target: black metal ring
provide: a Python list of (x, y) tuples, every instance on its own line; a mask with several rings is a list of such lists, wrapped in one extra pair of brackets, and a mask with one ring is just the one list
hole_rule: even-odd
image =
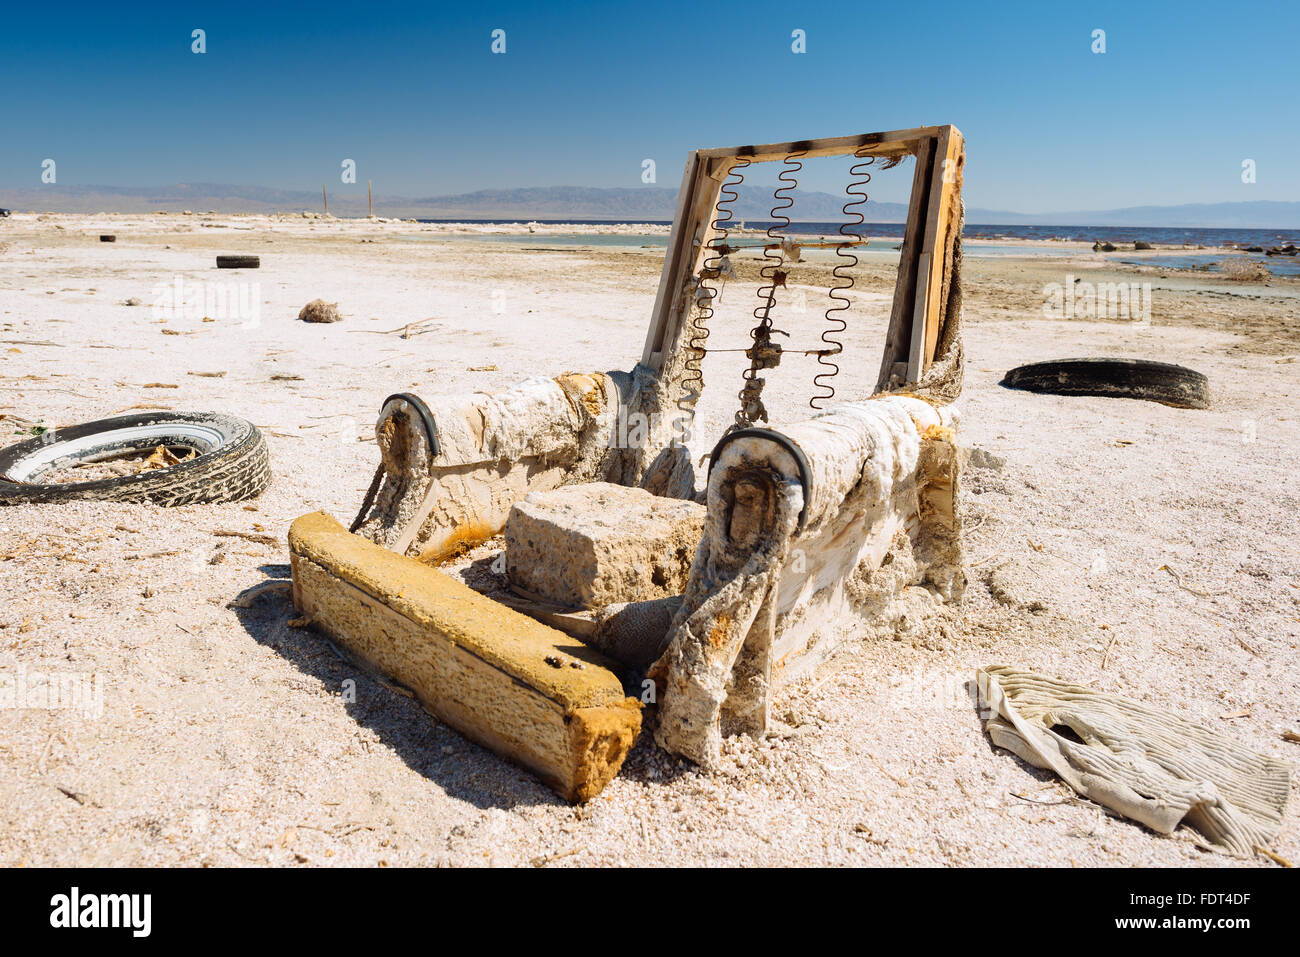
[(745, 428), (728, 432), (718, 441), (710, 454), (708, 474), (710, 477), (714, 465), (724, 447), (733, 440), (740, 438), (759, 438), (774, 442), (792, 455), (799, 470), (799, 476), (804, 495), (796, 531), (802, 530), (805, 524), (811, 491), (811, 467), (804, 453), (792, 440), (780, 433), (769, 429), (759, 428)]
[(418, 397), (411, 393), (398, 393), (389, 396), (381, 405), (381, 417), (386, 406), (395, 400), (401, 400), (410, 404), (420, 416), (429, 441), (430, 457), (430, 462), (440, 454), (440, 444), (435, 420), (431, 411), (425, 403)]

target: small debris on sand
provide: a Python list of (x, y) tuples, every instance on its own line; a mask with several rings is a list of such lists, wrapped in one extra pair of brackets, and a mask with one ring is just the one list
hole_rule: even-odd
[(989, 470), (995, 472), (1001, 472), (1005, 466), (1006, 459), (977, 446), (971, 448), (967, 467)]
[(213, 530), (213, 535), (219, 537), (235, 537), (268, 545), (277, 545), (281, 543), (281, 539), (271, 535), (246, 532), (236, 530), (222, 529)]
[(990, 594), (1001, 604), (1017, 609), (1033, 612), (1044, 612), (1050, 609), (1046, 597), (1043, 577), (1035, 566), (1023, 559), (1017, 558), (1003, 563), (990, 572), (987, 581)]
[(328, 303), (318, 298), (308, 303), (299, 313), (298, 319), (306, 322), (325, 323), (332, 323), (341, 321), (342, 317), (339, 312), (336, 303)]
[(75, 463), (47, 477), (45, 481), (54, 483), (85, 482), (126, 476), (168, 467), (194, 458), (196, 453), (192, 450), (182, 458), (164, 445), (159, 445), (146, 458), (140, 453), (131, 453), (117, 458), (92, 462)]

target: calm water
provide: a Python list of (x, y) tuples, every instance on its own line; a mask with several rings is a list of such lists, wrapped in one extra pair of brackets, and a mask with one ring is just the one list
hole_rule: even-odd
[[(967, 224), (962, 234), (967, 238), (988, 239), (1018, 239), (1077, 241), (1109, 240), (1117, 245), (1142, 240), (1153, 244), (1215, 247), (1229, 245), (1270, 247), (1290, 242), (1300, 245), (1300, 230), (1109, 226)], [(794, 222), (784, 231), (800, 235), (838, 235), (840, 222)], [(585, 245), (602, 245), (617, 241), (625, 246), (634, 236), (597, 236), (576, 232), (562, 238), (566, 242), (578, 242)], [(901, 237), (902, 224), (867, 222), (862, 228), (867, 234), (889, 238)], [(585, 226), (619, 224), (601, 220), (532, 220), (540, 224)], [(421, 220), (421, 222), (462, 222), (480, 224), (510, 225), (521, 222), (517, 220)], [(530, 238), (530, 234), (508, 236), (482, 236), (483, 239), (516, 242)], [(750, 219), (744, 223), (747, 229), (766, 230), (771, 222)], [(671, 222), (644, 220), (633, 224), (670, 226)], [(659, 245), (667, 245), (664, 236), (650, 236), (645, 241), (656, 240)], [(557, 236), (533, 237), (538, 240), (562, 240)]]
[[(1171, 270), (1188, 270), (1215, 273), (1220, 271), (1221, 250), (1214, 250), (1182, 255), (1152, 256), (1140, 259), (1132, 258), (1119, 258), (1117, 254), (1109, 254), (1124, 264), (1156, 266)], [(1232, 258), (1244, 258), (1262, 263), (1276, 276), (1300, 276), (1300, 257), (1286, 257), (1280, 256), (1268, 257), (1261, 254), (1247, 254)]]
[(1140, 240), (1159, 245), (1178, 244), (1209, 247), (1230, 245), (1268, 247), (1292, 242), (1300, 245), (1300, 230), (1148, 227), (1038, 226), (1007, 226), (966, 224), (962, 235), (977, 238), (996, 238), (1055, 239), (1080, 241), (1107, 240), (1118, 246)]
[[(962, 236), (986, 240), (1009, 240), (1110, 241), (1118, 247), (1116, 252), (1104, 255), (1123, 263), (1152, 265), (1172, 270), (1192, 270), (1214, 272), (1225, 247), (1300, 245), (1300, 231), (1241, 229), (1003, 225), (967, 223)], [(668, 236), (660, 234), (599, 234), (577, 231), (557, 234), (516, 233), (457, 235), (455, 241), (471, 240), (541, 248), (620, 247), (666, 248)], [(1078, 249), (1045, 247), (1028, 248), (1012, 244), (1001, 245), (994, 243), (967, 246), (964, 254), (971, 259), (1016, 256), (1078, 256)], [(901, 239), (901, 224), (867, 222), (860, 229), (878, 240), (866, 254), (889, 254)], [(1300, 257), (1267, 257), (1261, 254), (1248, 254), (1249, 258), (1265, 263), (1275, 275), (1300, 276)], [(837, 237), (840, 223), (794, 222), (784, 231), (795, 235)], [(1162, 255), (1121, 258), (1139, 240), (1162, 246), (1183, 245), (1184, 251)], [(581, 226), (612, 225), (608, 220), (532, 220), (540, 224)], [(457, 222), (515, 226), (520, 220), (420, 220), (424, 222)], [(744, 222), (746, 229), (765, 230), (771, 223), (757, 220)], [(452, 237), (410, 236), (421, 241), (450, 241)], [(663, 221), (642, 221), (633, 225), (672, 225)]]

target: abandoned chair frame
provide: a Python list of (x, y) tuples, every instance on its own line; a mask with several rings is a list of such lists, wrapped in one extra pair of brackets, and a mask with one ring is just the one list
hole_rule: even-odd
[[(668, 498), (703, 499), (708, 514), (684, 595), (658, 605), (659, 655), (641, 677), (654, 682), (655, 738), (662, 747), (707, 766), (717, 760), (723, 736), (767, 729), (772, 689), (815, 668), (856, 626), (888, 630), (960, 595), (965, 582), (956, 501), (959, 465), (953, 405), (962, 379), (960, 247), (964, 145), (956, 127), (939, 126), (844, 137), (690, 152), (644, 350), (633, 370), (528, 379), (506, 392), (426, 402), (408, 393), (387, 399), (376, 424), (381, 464), (351, 531), (371, 544), (434, 565), (500, 533), (513, 507), (531, 493), (596, 481), (638, 487)], [(691, 332), (719, 248), (719, 198), (734, 169), (762, 162), (844, 155), (893, 163), (910, 156), (915, 164), (895, 289), (875, 394), (831, 406), (803, 421), (762, 428), (742, 417), (714, 448), (703, 483), (679, 435), (683, 383), (699, 372)], [(515, 596), (508, 605), (571, 633), (619, 660), (619, 635), (605, 633), (604, 619), (543, 606)], [(653, 425), (634, 443), (619, 442), (620, 425), (636, 412)], [(465, 730), (454, 709), (438, 707), (434, 689), (420, 695), (429, 708)], [(515, 758), (519, 752), (474, 729), (465, 732)]]

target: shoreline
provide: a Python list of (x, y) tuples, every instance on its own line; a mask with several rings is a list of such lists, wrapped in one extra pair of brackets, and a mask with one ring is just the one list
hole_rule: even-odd
[[(264, 244), (280, 239), (443, 246), (467, 241), (488, 248), (516, 248), (555, 252), (605, 249), (660, 258), (668, 242), (669, 226), (655, 223), (547, 224), (532, 222), (490, 223), (423, 223), (391, 218), (339, 218), (311, 212), (292, 214), (235, 214), (154, 212), (82, 214), (60, 213), (16, 213), (0, 222), (0, 246), (24, 229), (48, 230), (63, 240), (98, 244), (100, 234), (113, 233), (151, 244), (185, 238), (230, 239), (219, 252), (257, 253), (257, 248), (241, 248), (242, 236), (265, 236), (255, 242)], [(1092, 242), (1036, 238), (962, 237), (968, 260), (983, 268), (994, 262), (1053, 263), (1063, 270), (1092, 271), (1103, 269), (1142, 278), (1198, 276), (1233, 284), (1218, 263), (1225, 257), (1262, 264), (1269, 271), (1268, 285), (1300, 292), (1300, 258), (1248, 253), (1238, 246), (1192, 247), (1186, 244), (1151, 243), (1152, 248), (1137, 250), (1129, 242), (1108, 252), (1094, 251)], [(867, 234), (869, 244), (858, 249), (863, 262), (891, 263), (902, 237)], [(803, 257), (808, 263), (836, 263), (835, 249), (804, 249)], [(736, 229), (730, 235), (752, 242), (766, 238), (764, 230)], [(790, 234), (791, 238), (815, 241), (837, 239), (835, 232)]]
[[(341, 217), (315, 212), (283, 213), (207, 213), (158, 211), (150, 213), (97, 212), (92, 214), (48, 212), (13, 212), (8, 222), (49, 222), (57, 228), (65, 222), (75, 222), (87, 230), (98, 223), (128, 225), (199, 223), (201, 228), (251, 228), (306, 223), (316, 225), (331, 224), (349, 228), (370, 227), (385, 232), (397, 227), (435, 235), (525, 235), (668, 236), (671, 224), (649, 221), (542, 221), (522, 219), (494, 221), (452, 220), (431, 221), (388, 217)], [(1068, 228), (1091, 231), (1092, 238), (1029, 237), (977, 232), (999, 224), (967, 224), (962, 241), (968, 245), (1010, 245), (1039, 248), (1090, 249), (1094, 240), (1113, 241), (1114, 231), (1146, 230), (1153, 234), (1165, 229), (1267, 233), (1274, 237), (1271, 241), (1285, 243), (1288, 237), (1300, 237), (1300, 228), (1288, 230), (1248, 227), (1077, 227), (1025, 226), (1029, 229)], [(1177, 251), (1241, 251), (1241, 242), (1231, 240), (1219, 245), (1150, 241), (1153, 250), (1125, 249), (1134, 241), (1126, 239), (1118, 242), (1116, 252)], [(867, 224), (877, 229), (862, 234), (873, 240), (900, 241), (902, 224)], [(765, 229), (735, 228), (731, 234), (755, 237), (766, 235)], [(821, 232), (789, 232), (793, 236), (835, 236), (834, 228)], [(836, 226), (832, 223), (794, 220), (793, 226), (810, 224)]]

